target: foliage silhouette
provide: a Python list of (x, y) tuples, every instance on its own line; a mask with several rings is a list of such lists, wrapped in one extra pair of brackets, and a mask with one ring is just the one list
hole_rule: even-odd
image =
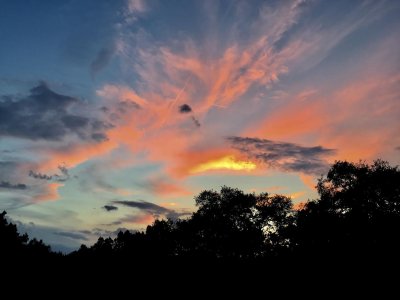
[(35, 238), (30, 240), (26, 233), (22, 235), (18, 232), (16, 225), (7, 221), (6, 217), (6, 213), (4, 210), (0, 215), (0, 237), (1, 241), (0, 246), (0, 256), (3, 257), (20, 257), (18, 258), (27, 257), (46, 258), (52, 256), (59, 255), (51, 252), (51, 247), (43, 243), (43, 241)]
[(293, 248), (303, 253), (310, 253), (334, 254), (343, 256), (374, 255), (380, 253), (393, 254), (400, 249), (400, 172), (398, 167), (391, 167), (388, 163), (378, 159), (371, 165), (361, 162), (357, 164), (341, 161), (335, 163), (329, 171), (326, 177), (319, 180), (317, 187), (320, 199), (308, 202), (303, 209), (297, 213), (296, 224), (292, 228), (291, 239)]

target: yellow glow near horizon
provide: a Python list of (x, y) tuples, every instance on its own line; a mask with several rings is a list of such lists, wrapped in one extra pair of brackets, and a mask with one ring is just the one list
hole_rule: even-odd
[(234, 156), (233, 155), (229, 155), (229, 156), (222, 157), (222, 158), (210, 161), (200, 164), (191, 169), (190, 173), (199, 173), (211, 170), (233, 170), (237, 171), (242, 170), (248, 171), (253, 170), (256, 168), (256, 164), (250, 161), (245, 161), (235, 160)]

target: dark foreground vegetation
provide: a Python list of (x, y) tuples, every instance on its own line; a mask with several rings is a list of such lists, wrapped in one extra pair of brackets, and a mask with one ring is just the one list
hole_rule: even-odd
[(319, 180), (317, 187), (320, 199), (309, 201), (300, 208), (295, 210), (291, 199), (283, 195), (255, 194), (247, 194), (237, 189), (223, 187), (220, 192), (212, 191), (204, 191), (195, 198), (198, 209), (190, 218), (181, 220), (158, 220), (148, 226), (145, 232), (120, 232), (115, 239), (100, 237), (96, 243), (90, 247), (82, 245), (80, 249), (68, 255), (51, 252), (50, 247), (35, 239), (29, 240), (28, 236), (19, 234), (15, 225), (7, 221), (4, 211), (0, 216), (0, 257), (12, 260), (45, 260), (69, 264), (76, 262), (118, 262), (138, 264), (156, 264), (168, 261), (187, 263), (212, 262), (233, 262), (251, 264), (282, 261), (313, 261), (318, 263), (351, 261), (355, 259), (389, 261), (398, 260), (400, 245), (400, 171), (398, 167), (392, 167), (386, 162), (379, 160), (370, 165), (363, 163), (336, 162), (330, 169), (327, 175)]

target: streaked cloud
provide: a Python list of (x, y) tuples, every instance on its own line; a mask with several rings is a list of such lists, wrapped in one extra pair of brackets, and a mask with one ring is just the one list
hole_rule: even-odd
[(1, 181), (0, 184), (0, 189), (8, 189), (23, 190), (27, 189), (27, 185), (25, 184), (19, 183), (13, 184), (9, 182), (5, 181)]
[(324, 148), (320, 146), (306, 147), (291, 143), (278, 142), (265, 139), (242, 137), (228, 137), (227, 140), (231, 143), (232, 147), (249, 156), (248, 157), (264, 163), (269, 167), (285, 171), (300, 172), (307, 174), (321, 175), (328, 170), (329, 166), (326, 158), (335, 154), (337, 150)]
[(166, 208), (150, 202), (143, 201), (136, 201), (116, 200), (112, 202), (112, 203), (116, 205), (120, 205), (128, 207), (134, 208), (147, 213), (153, 216), (153, 220), (155, 218), (159, 218), (163, 216), (168, 218), (175, 219), (190, 214), (187, 212), (178, 212), (178, 211)]
[(61, 232), (55, 232), (56, 235), (58, 235), (69, 238), (77, 240), (88, 241), (89, 239), (84, 234), (75, 232), (69, 232), (63, 231)]

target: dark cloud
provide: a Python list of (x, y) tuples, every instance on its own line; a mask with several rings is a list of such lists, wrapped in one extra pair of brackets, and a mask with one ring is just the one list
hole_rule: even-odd
[(59, 165), (58, 168), (64, 176), (65, 176), (69, 177), (70, 175), (69, 176), (69, 171), (65, 165)]
[(111, 60), (113, 56), (114, 52), (114, 47), (106, 47), (104, 48), (103, 48), (98, 52), (96, 57), (93, 61), (90, 66), (90, 69), (92, 77), (95, 77), (100, 71), (106, 67)]
[[(92, 135), (101, 133), (105, 136), (102, 130), (106, 130), (105, 126), (98, 127), (103, 122), (95, 120), (83, 115), (80, 109), (83, 105), (82, 101), (76, 98), (56, 93), (49, 88), (46, 83), (43, 82), (30, 90), (30, 94), (24, 97), (14, 96), (1, 96), (0, 101), (0, 136), (11, 136), (35, 140), (49, 140), (54, 141), (61, 140), (68, 135), (73, 134), (84, 140), (90, 140), (99, 141), (99, 135)], [(80, 113), (72, 113), (73, 109)], [(102, 137), (101, 141), (106, 140)]]
[(262, 161), (271, 167), (286, 171), (303, 172), (303, 173), (319, 175), (326, 172), (329, 167), (329, 165), (324, 157), (334, 154), (337, 150), (324, 148), (320, 146), (310, 147), (306, 147), (291, 143), (279, 142), (263, 139), (244, 137), (238, 137), (234, 136), (227, 138), (234, 148), (246, 154), (250, 157)]
[(109, 129), (114, 128), (114, 125), (110, 123), (99, 120), (93, 120), (90, 125), (94, 131), (100, 131)]
[(107, 224), (104, 225), (111, 226), (120, 225), (124, 222), (122, 220), (118, 220), (111, 223)]
[(118, 201), (113, 201), (113, 203), (130, 207), (135, 208), (149, 212), (151, 212), (157, 214), (164, 214), (168, 212), (169, 210), (163, 207), (156, 205), (156, 204), (144, 201), (124, 201), (116, 200)]
[(46, 180), (50, 180), (54, 177), (53, 176), (37, 172), (35, 172), (31, 170), (29, 172), (29, 176), (32, 177), (36, 179)]
[(107, 113), (109, 110), (110, 109), (105, 106), (101, 106), (103, 107), (100, 107), (100, 110), (105, 113)]
[(200, 127), (201, 125), (197, 118), (196, 119), (193, 115), (191, 118), (196, 127)]
[(102, 208), (109, 212), (110, 211), (117, 210), (118, 208), (118, 207), (111, 205), (104, 205)]
[(142, 108), (141, 107), (139, 104), (132, 100), (124, 100), (126, 101), (121, 101), (117, 103), (117, 111), (122, 114), (130, 112), (133, 110), (137, 110)]
[(19, 183), (17, 184), (11, 184), (11, 183), (7, 181), (4, 181), (0, 182), (0, 189), (2, 188), (6, 189), (10, 189), (23, 190), (27, 189), (27, 185)]
[[(144, 201), (120, 201), (116, 200), (118, 201), (113, 201), (113, 204), (122, 205), (138, 209), (146, 212), (152, 215), (157, 218), (164, 216), (171, 219), (177, 219), (180, 217), (185, 216), (191, 214), (187, 212), (180, 212), (162, 207), (153, 203), (148, 202)], [(138, 218), (140, 217), (139, 215)]]
[(54, 234), (66, 237), (73, 239), (80, 240), (88, 241), (89, 240), (85, 235), (81, 233), (71, 232), (55, 232)]
[(188, 113), (192, 112), (192, 108), (187, 104), (182, 104), (184, 105), (179, 106), (179, 112), (182, 113)]
[(102, 133), (93, 133), (91, 136), (93, 140), (100, 142), (107, 141), (109, 140), (106, 134)]
[(70, 177), (69, 171), (65, 165), (59, 165), (58, 168), (59, 169), (61, 174), (55, 174), (51, 175), (45, 174), (39, 172), (35, 172), (32, 170), (30, 170), (28, 175), (36, 179), (47, 180), (53, 180), (59, 182), (64, 182), (70, 179), (71, 175)]

